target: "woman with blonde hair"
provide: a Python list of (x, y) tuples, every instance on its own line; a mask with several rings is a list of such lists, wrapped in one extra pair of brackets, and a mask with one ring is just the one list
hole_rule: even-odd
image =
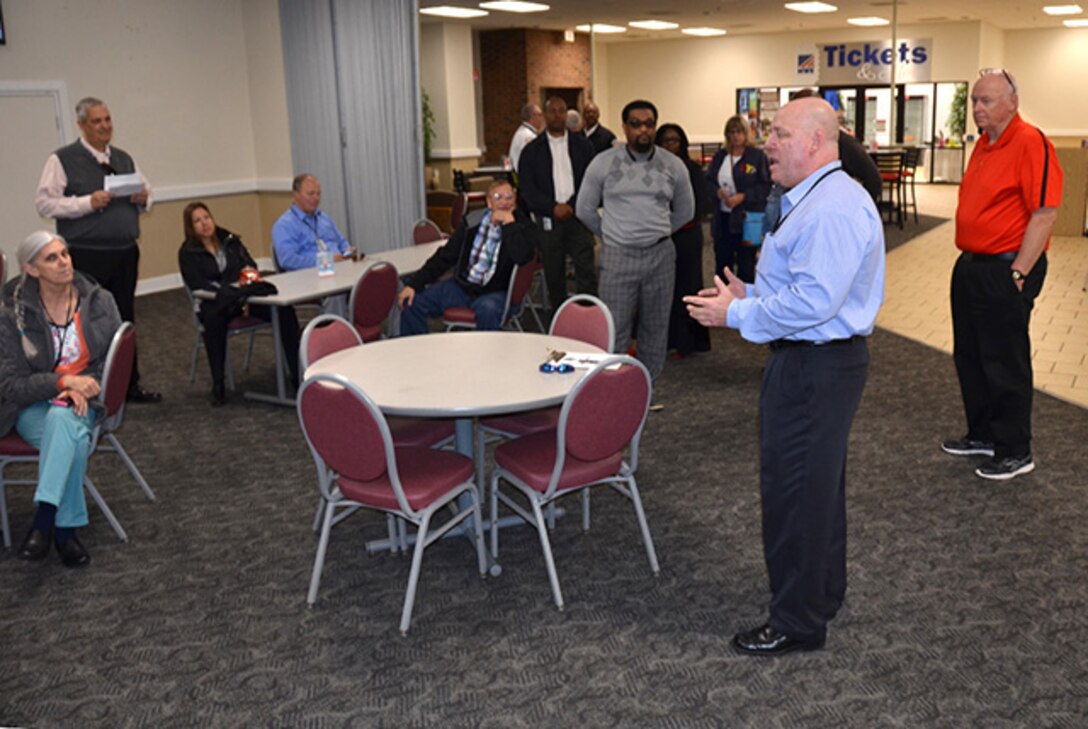
[(764, 212), (771, 187), (771, 182), (767, 158), (762, 150), (749, 145), (748, 123), (741, 115), (730, 117), (724, 128), (725, 146), (714, 155), (706, 176), (714, 191), (717, 202), (711, 223), (715, 255), (715, 275), (722, 276), (723, 268), (731, 268), (744, 282), (753, 283), (757, 247), (743, 245), (743, 224), (748, 212)]

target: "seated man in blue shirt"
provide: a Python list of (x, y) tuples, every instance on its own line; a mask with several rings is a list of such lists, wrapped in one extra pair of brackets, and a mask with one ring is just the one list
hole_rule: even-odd
[(304, 173), (295, 177), (292, 183), (293, 205), (273, 224), (272, 235), (275, 255), (279, 267), (286, 271), (315, 267), (318, 250), (328, 250), (334, 252), (334, 261), (341, 261), (352, 256), (355, 250), (344, 237), (330, 217), (319, 210), (321, 195), (321, 185), (312, 174)]
[[(512, 184), (504, 180), (492, 183), (487, 192), (487, 209), (473, 211), (466, 215), (448, 242), (434, 253), (420, 270), (403, 278), (405, 286), (398, 295), (397, 302), (401, 309), (401, 336), (428, 333), (428, 318), (441, 316), (445, 309), (459, 306), (471, 308), (475, 313), (477, 330), (496, 330), (500, 328), (507, 290), (514, 266), (526, 264), (532, 259), (534, 250), (527, 220), (516, 209), (516, 197)], [(436, 283), (451, 268), (455, 271), (454, 275)]]

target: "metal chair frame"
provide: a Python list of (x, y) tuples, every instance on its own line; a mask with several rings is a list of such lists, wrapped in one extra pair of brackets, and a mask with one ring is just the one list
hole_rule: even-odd
[[(248, 373), (252, 357), (256, 335), (264, 330), (271, 334), (271, 322), (259, 321), (246, 326), (231, 329), (228, 325), (226, 355), (224, 364), (227, 388), (231, 391), (235, 390), (235, 381), (229, 343), (233, 337), (249, 334), (250, 338), (246, 351), (243, 367), (244, 371)], [(199, 354), (204, 345), (203, 336), (204, 326), (199, 317), (199, 301), (186, 285), (185, 290), (191, 305), (193, 320), (196, 332), (191, 360), (190, 377), (190, 382), (195, 384)]]
[[(588, 530), (590, 519), (588, 497), (589, 487), (606, 484), (632, 502), (651, 570), (655, 577), (661, 572), (635, 478), (638, 462), (639, 443), (646, 419), (652, 392), (652, 382), (646, 368), (636, 360), (627, 356), (615, 356), (606, 360), (594, 368), (571, 390), (563, 404), (556, 433), (556, 458), (548, 486), (544, 492), (537, 491), (506, 469), (497, 464), (491, 478), (490, 505), (490, 542), (492, 559), (498, 560), (498, 505), (500, 501), (526, 522), (536, 526), (555, 603), (559, 610), (563, 610), (564, 605), (543, 510), (557, 499), (575, 492), (581, 492), (583, 497), (583, 530)], [(618, 472), (611, 476), (581, 484), (558, 487), (567, 458), (566, 445), (570, 412), (583, 391), (593, 386), (596, 378), (616, 364), (638, 368), (645, 379), (646, 387), (640, 422), (629, 440), (629, 456), (627, 461), (621, 460)], [(500, 479), (516, 488), (529, 502), (531, 513), (499, 490)]]
[[(37, 480), (8, 480), (3, 476), (7, 466), (22, 463), (37, 463), (40, 459), (40, 453), (13, 432), (0, 440), (6, 440), (19, 451), (35, 450), (33, 454), (5, 452), (0, 451), (0, 529), (5, 549), (12, 546), (6, 498), (6, 488), (10, 485), (37, 485)], [(114, 335), (108, 351), (102, 377), (103, 385), (98, 399), (103, 403), (108, 403), (113, 389), (109, 386), (114, 368), (124, 364), (117, 359), (117, 353), (125, 337), (134, 336), (133, 324), (124, 322)], [(117, 537), (123, 542), (129, 541), (126, 532), (88, 475), (84, 474), (83, 485), (107, 520)], [(114, 437), (113, 442), (126, 465), (148, 495), (154, 501), (154, 496), (127, 455)], [(99, 439), (104, 433), (109, 433), (109, 428), (100, 420), (92, 429), (88, 447), (88, 455), (93, 454), (98, 447)], [(120, 407), (113, 415), (119, 425)], [(131, 371), (132, 362), (130, 357), (126, 368)], [(127, 391), (127, 376), (123, 385)], [(123, 394), (119, 401), (124, 402)]]
[[(297, 401), (299, 421), (317, 467), (319, 487), (324, 505), (320, 538), (315, 557), (307, 598), (309, 606), (315, 605), (332, 526), (359, 508), (375, 510), (414, 524), (418, 529), (399, 628), (402, 635), (408, 634), (424, 549), (471, 516), (480, 575), (486, 573), (486, 556), (484, 550), (479, 492), (471, 479), (462, 482), (420, 509), (412, 508), (405, 494), (398, 471), (397, 457), (391, 433), (382, 413), (364, 392), (345, 378), (333, 375), (319, 375), (306, 381), (300, 389)], [(387, 476), (398, 508), (386, 508), (349, 499), (340, 492), (337, 482), (339, 476), (328, 467), (318, 447), (313, 441), (304, 412), (307, 394), (313, 387), (335, 387), (356, 400), (368, 413), (378, 427), (383, 444)], [(453, 516), (433, 531), (429, 526), (436, 513), (448, 506), (453, 507)], [(471, 508), (460, 510), (456, 509), (456, 500), (463, 494), (470, 496)], [(337, 510), (348, 510), (338, 517)]]

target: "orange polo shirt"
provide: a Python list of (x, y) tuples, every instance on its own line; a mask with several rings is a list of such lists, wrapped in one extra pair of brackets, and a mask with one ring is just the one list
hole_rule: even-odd
[(990, 255), (1019, 250), (1027, 226), (1032, 214), (1041, 207), (1058, 207), (1061, 202), (1063, 175), (1052, 144), (1039, 129), (1024, 122), (1017, 113), (995, 143), (991, 144), (987, 133), (983, 133), (974, 149), (960, 186), (956, 222), (956, 244), (959, 249), (974, 253)]

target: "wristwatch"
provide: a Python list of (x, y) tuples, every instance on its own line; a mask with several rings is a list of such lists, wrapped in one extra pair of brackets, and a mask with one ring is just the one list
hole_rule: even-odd
[(1011, 269), (1011, 277), (1014, 282), (1020, 282), (1024, 280), (1025, 276), (1020, 271), (1015, 269)]

